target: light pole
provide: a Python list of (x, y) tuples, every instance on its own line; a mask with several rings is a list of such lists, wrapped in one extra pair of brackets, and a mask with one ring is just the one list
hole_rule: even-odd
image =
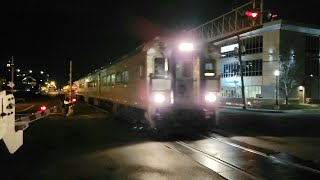
[(279, 74), (280, 74), (279, 70), (275, 70), (274, 73), (274, 74), (276, 77), (276, 105), (278, 106), (279, 105), (278, 98), (278, 88), (279, 84), (278, 86), (279, 80)]

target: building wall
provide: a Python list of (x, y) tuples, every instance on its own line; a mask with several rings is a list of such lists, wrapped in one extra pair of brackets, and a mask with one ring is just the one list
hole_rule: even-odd
[[(275, 22), (272, 22), (267, 24), (260, 30), (248, 33), (247, 36), (258, 35), (263, 35), (263, 51), (260, 53), (244, 55), (242, 57), (243, 62), (256, 59), (262, 59), (262, 76), (244, 76), (244, 85), (247, 91), (249, 86), (261, 86), (261, 95), (253, 97), (246, 95), (247, 98), (251, 98), (264, 99), (268, 102), (272, 102), (276, 97), (276, 78), (274, 74), (275, 70), (279, 70), (281, 62), (285, 61), (289, 61), (294, 63), (298, 69), (293, 76), (298, 81), (295, 87), (289, 95), (290, 102), (305, 102), (306, 98), (312, 98), (314, 103), (320, 101), (320, 79), (319, 75), (315, 76), (310, 76), (305, 74), (306, 65), (306, 36), (317, 34), (320, 35), (320, 28), (318, 29), (310, 28), (302, 26), (288, 25), (282, 21)], [(225, 90), (236, 92), (234, 94), (235, 101), (241, 97), (241, 80), (239, 74), (238, 76), (226, 77), (221, 77), (221, 88), (222, 96)], [(226, 64), (239, 62), (237, 57), (221, 58), (221, 69)], [(280, 102), (283, 102), (285, 95), (281, 85), (278, 90)], [(233, 37), (229, 43), (227, 39), (219, 45), (236, 43)], [(320, 51), (319, 53), (318, 64), (320, 70)], [(240, 35), (245, 39), (247, 35)], [(224, 98), (230, 100), (230, 96)]]

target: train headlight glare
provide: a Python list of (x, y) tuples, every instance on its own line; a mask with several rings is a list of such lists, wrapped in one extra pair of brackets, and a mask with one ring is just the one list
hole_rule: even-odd
[(165, 96), (163, 94), (157, 93), (156, 95), (155, 93), (153, 97), (154, 101), (155, 102), (160, 104), (163, 103), (165, 100)]
[(217, 98), (215, 94), (211, 92), (210, 92), (206, 94), (205, 97), (205, 101), (211, 103), (215, 102)]
[(192, 43), (181, 43), (179, 46), (179, 50), (182, 51), (193, 51), (194, 49), (194, 47)]

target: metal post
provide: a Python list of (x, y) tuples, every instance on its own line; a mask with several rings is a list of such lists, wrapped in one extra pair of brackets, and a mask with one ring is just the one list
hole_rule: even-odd
[(276, 76), (276, 105), (279, 105), (278, 98), (278, 76)]
[(241, 83), (242, 99), (243, 109), (246, 109), (245, 91), (244, 85), (243, 74), (243, 68), (241, 56), (242, 53), (240, 40), (240, 36), (238, 34), (237, 38), (238, 36), (238, 46), (239, 44), (238, 51), (238, 55), (240, 66), (240, 71)]
[[(12, 56), (11, 59), (11, 72), (12, 70), (11, 75), (11, 82), (14, 83), (14, 56)], [(11, 88), (12, 95), (14, 90), (13, 87), (13, 85)]]

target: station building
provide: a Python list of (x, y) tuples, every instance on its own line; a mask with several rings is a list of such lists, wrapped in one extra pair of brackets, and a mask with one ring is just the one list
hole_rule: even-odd
[[(320, 60), (320, 53), (319, 49), (320, 39), (320, 27), (316, 27), (312, 25), (299, 24), (283, 20), (277, 20), (265, 23), (262, 27), (240, 35), (240, 42), (237, 37), (232, 37), (216, 43), (221, 49), (220, 69), (221, 75), (221, 95), (225, 101), (234, 102), (241, 102), (241, 84), (239, 56), (238, 52), (241, 51), (241, 58), (243, 66), (243, 75), (245, 90), (245, 95), (247, 102), (259, 104), (266, 103), (275, 104), (276, 94), (278, 94), (279, 103), (285, 103), (286, 99), (291, 103), (320, 103), (320, 78), (319, 74)], [(279, 70), (279, 75), (275, 76), (275, 70)]]

